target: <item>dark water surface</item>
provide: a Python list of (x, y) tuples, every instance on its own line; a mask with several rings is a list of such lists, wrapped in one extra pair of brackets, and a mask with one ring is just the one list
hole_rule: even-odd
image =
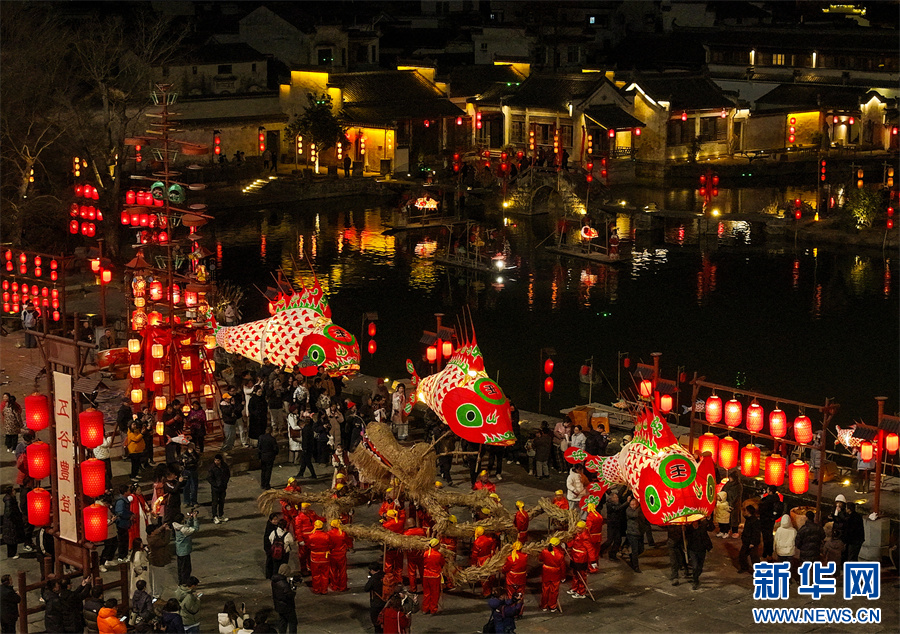
[[(822, 404), (827, 396), (841, 404), (836, 424), (874, 420), (874, 395), (888, 395), (887, 412), (897, 412), (900, 345), (898, 334), (897, 261), (885, 261), (878, 252), (859, 255), (825, 246), (814, 248), (766, 240), (760, 227), (741, 222), (722, 222), (714, 236), (699, 238), (696, 225), (668, 219), (664, 228), (635, 232), (635, 261), (616, 267), (559, 257), (534, 247), (551, 233), (553, 218), (488, 218), (485, 224), (499, 229), (509, 241), (518, 268), (502, 275), (468, 272), (434, 263), (427, 255), (448, 242), (447, 229), (420, 230), (391, 236), (382, 235), (381, 220), (389, 218), (393, 208), (377, 200), (348, 199), (307, 203), (234, 214), (218, 219), (213, 234), (221, 261), (221, 275), (248, 288), (243, 310), (245, 319), (267, 316), (264, 298), (252, 288), (272, 285), (271, 271), (281, 268), (297, 284), (313, 280), (305, 258), (312, 263), (332, 306), (334, 321), (360, 336), (363, 312), (379, 313), (376, 355), (365, 353), (368, 336), (361, 336), (364, 374), (404, 378), (404, 361), (422, 354), (422, 329), (434, 329), (436, 312), (446, 313), (445, 322), (454, 323), (466, 305), (471, 311), (488, 372), (523, 409), (536, 410), (542, 383), (541, 348), (555, 348), (555, 390), (550, 401), (541, 397), (544, 412), (587, 401), (587, 387), (578, 381), (579, 368), (590, 356), (607, 381), (594, 387), (593, 400), (611, 401), (617, 380), (618, 352), (628, 352), (632, 362), (651, 362), (650, 352), (661, 351), (663, 376), (675, 379), (679, 366), (726, 386), (744, 379), (744, 388), (799, 401)], [(626, 219), (619, 218), (620, 235), (630, 233)], [(632, 386), (623, 370), (622, 388)]]

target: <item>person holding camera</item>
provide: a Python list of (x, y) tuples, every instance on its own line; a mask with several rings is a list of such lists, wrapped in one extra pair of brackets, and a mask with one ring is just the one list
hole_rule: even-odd
[(199, 520), (197, 516), (197, 512), (193, 511), (185, 518), (184, 514), (179, 513), (172, 523), (172, 528), (175, 534), (175, 548), (177, 561), (178, 577), (179, 585), (186, 585), (191, 577), (192, 570), (191, 557), (193, 536), (199, 529)]
[[(516, 622), (516, 618), (521, 615), (524, 608), (524, 601), (522, 592), (517, 592), (511, 596), (507, 596), (502, 589), (498, 587), (493, 590), (492, 595), (487, 602), (491, 610), (491, 614), (490, 618), (493, 623), (493, 631), (497, 634), (502, 634), (515, 633)], [(484, 631), (489, 631), (489, 625), (486, 625)]]
[(290, 568), (288, 564), (282, 564), (279, 568), (277, 573), (272, 576), (271, 581), (272, 595), (274, 607), (279, 617), (277, 629), (281, 634), (296, 634), (298, 625), (295, 600), (298, 578), (290, 576)]
[(175, 596), (180, 606), (179, 613), (183, 623), (185, 634), (189, 634), (193, 632), (199, 633), (200, 629), (199, 618), (200, 604), (199, 600), (203, 593), (198, 593), (197, 588), (199, 584), (199, 580), (194, 576), (190, 576), (186, 581), (181, 583), (176, 590)]

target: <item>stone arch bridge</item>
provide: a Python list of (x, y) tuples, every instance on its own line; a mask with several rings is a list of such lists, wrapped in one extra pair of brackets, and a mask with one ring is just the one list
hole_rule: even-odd
[[(535, 201), (541, 202), (543, 197), (554, 192), (560, 196), (566, 215), (579, 215), (585, 213), (586, 174), (581, 168), (557, 172), (555, 168), (529, 167), (518, 173), (508, 190), (506, 200), (509, 211), (530, 215), (546, 213), (546, 209), (536, 209)], [(597, 204), (604, 198), (608, 188), (595, 179), (591, 188), (591, 203), (596, 195)]]

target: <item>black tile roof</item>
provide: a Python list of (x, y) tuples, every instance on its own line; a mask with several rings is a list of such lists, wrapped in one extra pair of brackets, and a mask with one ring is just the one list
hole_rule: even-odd
[(687, 29), (677, 32), (692, 35), (700, 42), (714, 48), (733, 48), (762, 50), (777, 49), (782, 52), (805, 51), (816, 50), (820, 55), (824, 52), (853, 51), (888, 52), (897, 55), (897, 32), (884, 29), (842, 29), (824, 28), (818, 27), (777, 28), (741, 28)]
[(656, 101), (666, 101), (670, 103), (670, 110), (698, 110), (717, 109), (733, 107), (734, 103), (725, 96), (720, 88), (708, 78), (700, 76), (682, 75), (672, 75), (670, 76), (637, 76), (635, 81), (641, 89)]
[(448, 79), (451, 97), (474, 97), (480, 95), (496, 84), (518, 84), (524, 82), (526, 77), (509, 65), (473, 65), (453, 68)]
[(186, 65), (225, 64), (266, 61), (267, 56), (245, 43), (231, 43), (227, 44), (207, 43), (196, 48), (185, 50), (176, 58), (176, 62), (168, 66), (179, 64)]
[(570, 102), (577, 102), (590, 96), (600, 85), (605, 80), (604, 76), (593, 73), (572, 75), (531, 75), (520, 85), (518, 90), (505, 101), (508, 105), (513, 106), (554, 110), (566, 110)]
[(847, 87), (820, 85), (782, 84), (756, 99), (756, 110), (761, 111), (774, 109), (793, 108), (827, 109), (832, 108), (855, 110), (859, 109), (859, 101), (870, 91), (860, 87)]
[(588, 107), (585, 111), (585, 115), (600, 125), (607, 129), (622, 129), (640, 127), (645, 126), (645, 123), (639, 120), (623, 110), (619, 106), (612, 104), (603, 104)]
[(465, 113), (447, 99), (437, 87), (417, 71), (377, 71), (331, 75), (329, 85), (342, 89), (344, 101), (342, 109), (344, 119), (349, 123), (360, 124), (385, 125), (398, 120), (410, 118), (455, 117)]

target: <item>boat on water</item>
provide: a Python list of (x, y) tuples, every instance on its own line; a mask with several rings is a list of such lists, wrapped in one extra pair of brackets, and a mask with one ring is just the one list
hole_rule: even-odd
[(597, 223), (593, 222), (589, 216), (576, 217), (567, 215), (562, 217), (556, 227), (556, 243), (544, 247), (547, 252), (608, 264), (620, 264), (631, 259), (631, 248), (622, 248), (614, 222), (611, 224), (605, 219)]
[(456, 232), (451, 228), (448, 244), (443, 248), (438, 249), (433, 256), (434, 261), (443, 264), (482, 272), (501, 273), (515, 268), (511, 261), (511, 248), (508, 240), (501, 230), (486, 229), (479, 223), (466, 221), (463, 232)]
[(448, 212), (438, 192), (431, 188), (427, 188), (408, 200), (392, 213), (391, 220), (382, 224), (387, 228), (385, 233), (393, 233), (422, 228), (431, 228), (452, 225), (464, 222), (457, 213)]

